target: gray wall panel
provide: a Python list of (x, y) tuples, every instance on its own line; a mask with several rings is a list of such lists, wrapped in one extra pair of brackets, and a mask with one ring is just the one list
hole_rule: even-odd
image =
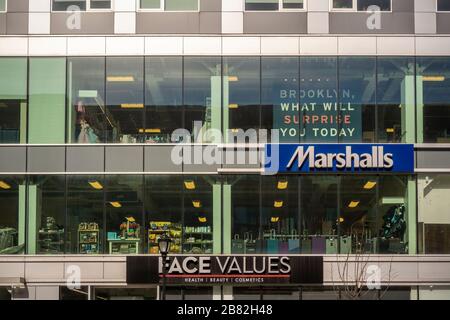
[(218, 13), (212, 12), (201, 12), (200, 15), (200, 33), (205, 34), (212, 33), (217, 34), (221, 33), (221, 14), (219, 11)]
[(416, 153), (416, 165), (418, 169), (449, 169), (450, 159), (450, 150), (418, 150)]
[[(29, 0), (9, 0), (7, 6), (7, 11), (10, 12), (28, 12), (29, 10)], [(32, 0), (30, 1), (34, 1), (36, 0)]]
[(307, 33), (307, 12), (244, 12), (244, 33), (255, 33), (278, 34), (286, 33), (287, 34), (302, 34)]
[[(222, 8), (221, 2), (222, 0), (200, 0), (200, 11), (209, 11), (220, 12)], [(223, 0), (225, 1), (227, 1), (228, 0)]]
[(217, 173), (217, 169), (221, 166), (217, 164), (213, 164), (209, 165), (205, 163), (204, 158), (201, 164), (195, 164), (194, 154), (198, 154), (197, 148), (202, 148), (202, 155), (206, 154), (205, 153), (205, 148), (208, 148), (206, 153), (210, 154), (218, 147), (214, 146), (209, 147), (207, 146), (187, 146), (183, 148), (183, 155), (190, 154), (190, 163), (183, 163), (183, 172), (206, 172)]
[[(261, 168), (261, 163), (258, 161), (261, 157), (263, 151), (259, 151), (259, 153), (257, 149), (252, 149), (244, 151), (245, 153), (245, 164), (237, 163), (241, 161), (239, 157), (243, 149), (238, 149), (233, 151), (232, 149), (225, 149), (224, 152), (223, 168), (230, 169), (232, 168), (237, 169), (254, 169)], [(256, 157), (256, 163), (254, 162)]]
[(450, 13), (437, 13), (436, 17), (437, 29), (437, 33), (440, 34), (450, 34)]
[(82, 12), (81, 15), (81, 29), (70, 30), (67, 26), (67, 18), (70, 17), (70, 14), (62, 13), (51, 13), (51, 34), (114, 34), (114, 13), (110, 12)]
[(0, 147), (0, 172), (26, 172), (26, 147)]
[(7, 34), (12, 35), (21, 35), (28, 34), (28, 13), (11, 13), (7, 12), (6, 30)]
[(163, 34), (176, 33), (182, 34), (199, 33), (200, 25), (200, 14), (193, 12), (188, 13), (174, 12), (138, 12), (136, 18), (136, 33), (159, 33)]
[(65, 147), (60, 147), (51, 146), (47, 147), (28, 147), (28, 157), (27, 170), (30, 172), (65, 172)]
[(105, 172), (143, 172), (143, 146), (113, 146), (111, 147), (107, 146), (105, 152)]
[(174, 164), (171, 160), (171, 154), (174, 146), (146, 146), (144, 149), (144, 155), (145, 159), (144, 166), (144, 172), (173, 172), (182, 173), (182, 165), (178, 165)]
[(74, 147), (70, 146), (67, 147), (67, 151), (66, 168), (67, 172), (104, 172), (104, 151), (105, 151), (103, 146), (78, 146)]
[(6, 34), (6, 23), (7, 17), (6, 13), (0, 13), (0, 34)]
[(414, 13), (383, 13), (381, 17), (381, 30), (371, 30), (367, 28), (367, 21), (368, 15), (365, 13), (338, 13), (334, 12), (330, 14), (330, 33), (333, 34), (414, 34)]

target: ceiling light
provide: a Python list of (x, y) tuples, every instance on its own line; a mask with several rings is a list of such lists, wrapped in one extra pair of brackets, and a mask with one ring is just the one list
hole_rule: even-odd
[(113, 206), (115, 208), (121, 208), (122, 206), (123, 205), (119, 202), (115, 201), (111, 202), (110, 201), (111, 206)]
[(235, 82), (239, 81), (239, 78), (236, 76), (229, 76), (228, 78), (229, 82)]
[(7, 183), (4, 181), (0, 181), (0, 188), (7, 190), (7, 189), (11, 189), (11, 186)]
[(140, 130), (139, 128), (139, 133), (161, 133), (161, 129), (157, 128), (143, 129), (142, 127)]
[(338, 221), (339, 223), (343, 223), (344, 222), (344, 218), (343, 217), (339, 217)]
[(201, 206), (201, 201), (199, 200), (193, 200), (192, 203), (194, 208), (200, 208)]
[(274, 203), (274, 207), (277, 208), (281, 208), (283, 205), (283, 201), (281, 200), (275, 200)]
[(97, 181), (90, 181), (88, 182), (91, 187), (97, 190), (99, 190), (103, 189), (103, 187), (101, 183)]
[(229, 104), (229, 109), (238, 109), (239, 105), (237, 104)]
[(207, 222), (207, 218), (203, 216), (199, 216), (198, 219), (198, 221), (202, 223), (206, 223)]
[(386, 132), (389, 133), (394, 133), (395, 129), (394, 131), (394, 128), (386, 128)]
[(288, 185), (288, 181), (286, 180), (280, 180), (279, 182), (278, 180), (277, 187), (280, 191), (281, 190), (287, 189)]
[(445, 81), (446, 78), (443, 76), (423, 76), (423, 81), (434, 82), (440, 82)]
[(275, 223), (279, 222), (280, 218), (278, 217), (274, 217), (276, 216), (272, 217), (271, 218), (271, 222), (273, 223)]
[(372, 181), (368, 181), (364, 186), (363, 188), (367, 190), (369, 190), (373, 188), (374, 186), (375, 188), (376, 182)]
[(108, 76), (107, 79), (108, 82), (134, 82), (135, 80), (133, 76)]
[(184, 181), (185, 188), (189, 190), (194, 190), (196, 188), (195, 183), (193, 180), (188, 180)]
[(352, 200), (348, 205), (349, 208), (355, 208), (359, 205), (360, 201)]
[(144, 108), (144, 104), (138, 104), (124, 103), (126, 104), (121, 104), (121, 108), (126, 109), (140, 109)]

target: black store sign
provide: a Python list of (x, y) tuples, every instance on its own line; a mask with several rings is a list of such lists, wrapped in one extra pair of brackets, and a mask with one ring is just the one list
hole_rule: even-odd
[[(323, 284), (323, 256), (270, 256), (260, 255), (256, 256), (220, 255), (207, 256), (203, 255), (174, 255), (167, 258), (166, 280), (168, 284), (185, 285), (263, 285), (286, 284)], [(127, 284), (157, 284), (162, 282), (163, 275), (162, 268), (162, 258), (155, 256), (127, 256)]]

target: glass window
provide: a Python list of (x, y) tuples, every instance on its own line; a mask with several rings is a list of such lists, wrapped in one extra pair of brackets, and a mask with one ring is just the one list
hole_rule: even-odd
[(249, 129), (259, 130), (260, 126), (260, 59), (252, 57), (245, 58), (237, 57), (227, 57), (223, 59), (224, 80), (223, 84), (224, 100), (224, 129), (232, 129), (232, 133), (236, 129), (241, 129), (245, 131)]
[(13, 176), (0, 176), (0, 207), (2, 211), (0, 215), (0, 254), (15, 254), (24, 253), (25, 235), (25, 221), (26, 217), (25, 210), (25, 183), (23, 177)]
[(339, 138), (338, 129), (339, 127), (338, 122), (346, 119), (338, 117), (338, 110), (337, 59), (333, 57), (300, 57), (300, 120), (300, 142), (337, 142)]
[(448, 0), (437, 0), (437, 10), (440, 11), (450, 11), (450, 1)]
[(357, 0), (357, 10), (360, 11), (367, 11), (372, 6), (378, 6), (380, 9), (380, 11), (390, 11), (391, 9), (391, 0)]
[[(221, 129), (220, 122), (222, 109), (221, 104), (222, 97), (221, 94), (221, 57), (184, 57), (184, 104), (185, 108), (184, 117), (184, 128), (193, 134), (195, 125), (197, 131), (204, 132), (210, 128)], [(192, 138), (190, 142), (198, 142)], [(199, 133), (198, 137), (204, 136)], [(203, 139), (204, 143), (207, 140)]]
[(182, 74), (183, 70), (181, 57), (145, 57), (145, 100), (146, 106), (145, 111), (146, 115), (145, 122), (146, 127), (144, 131), (146, 143), (167, 143), (171, 142), (171, 135), (173, 131), (179, 128), (183, 128), (183, 108), (182, 97), (183, 93), (182, 84)]
[(68, 141), (71, 143), (97, 143), (106, 142), (106, 129), (111, 126), (111, 116), (105, 106), (105, 58), (78, 57), (76, 58), (68, 58), (68, 82), (70, 86), (68, 94)]
[(27, 61), (23, 58), (0, 58), (0, 143), (26, 143), (26, 125), (27, 103)]
[(106, 141), (110, 143), (143, 143), (144, 115), (144, 61), (143, 57), (106, 57), (106, 115)]
[(304, 5), (304, 0), (282, 0), (283, 9), (303, 9)]
[(6, 11), (6, 0), (0, 0), (0, 11)]
[(376, 65), (375, 58), (357, 57), (343, 57), (339, 59), (339, 93), (338, 122), (338, 136), (340, 142), (364, 142), (371, 143), (375, 142), (375, 113), (376, 83), (376, 73), (375, 75)]
[(30, 58), (29, 71), (29, 143), (35, 144), (38, 143), (65, 143), (65, 133), (66, 77), (66, 58)]
[(279, 8), (279, 0), (245, 0), (245, 10), (251, 11), (252, 10), (278, 10)]
[(300, 113), (299, 104), (300, 100), (299, 93), (299, 59), (296, 57), (262, 57), (261, 67), (262, 66), (261, 84), (262, 104), (261, 112), (262, 116), (261, 123), (261, 127), (265, 129), (278, 129), (280, 142), (299, 142), (301, 134), (299, 117)]
[(417, 98), (417, 142), (434, 143), (450, 143), (450, 59), (447, 57), (417, 57), (417, 78), (416, 82)]
[(333, 0), (333, 9), (352, 9), (353, 7), (353, 0)]
[(103, 223), (104, 219), (104, 182), (102, 176), (68, 176), (67, 181), (67, 233), (66, 252), (73, 254), (100, 254), (104, 252), (104, 227)]
[(143, 176), (123, 175), (111, 176), (106, 176), (106, 193), (105, 198), (106, 224), (107, 246), (109, 254), (140, 254), (144, 252), (145, 227), (143, 217)]
[(55, 11), (67, 11), (67, 10), (71, 11), (78, 10), (85, 11), (86, 9), (86, 0), (73, 0), (75, 1), (67, 0), (53, 0), (52, 3), (52, 10)]
[(143, 9), (161, 9), (161, 0), (140, 0), (140, 8)]
[(111, 9), (111, 0), (90, 0), (90, 9)]
[(198, 9), (198, 0), (165, 0), (165, 10), (168, 11), (197, 11)]
[(377, 126), (377, 137), (376, 141), (382, 143), (391, 142), (395, 143), (404, 142), (415, 142), (414, 133), (412, 129), (414, 126), (415, 101), (414, 68), (414, 58), (392, 57), (379, 57), (377, 63)]

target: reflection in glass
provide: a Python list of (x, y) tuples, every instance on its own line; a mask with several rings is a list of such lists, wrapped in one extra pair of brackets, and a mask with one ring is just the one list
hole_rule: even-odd
[(143, 143), (144, 113), (144, 61), (143, 57), (106, 57), (106, 103), (107, 107), (106, 114), (107, 128), (106, 126), (107, 142), (112, 143)]

